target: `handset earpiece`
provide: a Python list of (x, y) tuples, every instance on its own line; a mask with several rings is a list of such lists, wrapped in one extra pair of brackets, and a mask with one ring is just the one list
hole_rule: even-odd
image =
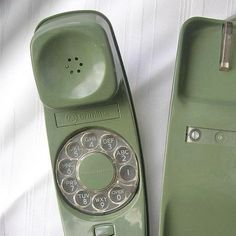
[(61, 108), (84, 105), (103, 102), (109, 99), (116, 93), (117, 87), (117, 80), (115, 72), (115, 67), (111, 49), (108, 43), (108, 39), (104, 29), (95, 22), (81, 21), (79, 23), (67, 21), (59, 20), (50, 27), (43, 24), (36, 31), (31, 46), (33, 67), (37, 85), (41, 100), (47, 106), (53, 108)]

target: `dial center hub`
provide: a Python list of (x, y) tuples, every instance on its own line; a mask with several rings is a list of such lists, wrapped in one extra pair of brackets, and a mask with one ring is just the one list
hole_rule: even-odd
[(98, 152), (94, 152), (92, 153), (88, 153), (78, 164), (76, 168), (76, 173), (77, 179), (79, 179), (83, 185), (89, 189), (94, 190), (100, 190), (105, 188), (109, 186), (115, 177), (115, 170), (110, 158), (106, 155), (102, 153)]

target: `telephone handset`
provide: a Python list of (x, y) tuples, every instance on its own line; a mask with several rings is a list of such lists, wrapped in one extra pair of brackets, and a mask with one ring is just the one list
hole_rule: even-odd
[(50, 17), (41, 22), (36, 30), (31, 43), (31, 54), (34, 73), (39, 94), (44, 106), (45, 116), (51, 160), (57, 189), (58, 203), (61, 215), (65, 235), (69, 236), (78, 235), (104, 236), (115, 235), (134, 235), (139, 236), (148, 235), (147, 202), (145, 190), (144, 169), (133, 105), (127, 80), (112, 28), (108, 20), (100, 13), (91, 10), (65, 13)]

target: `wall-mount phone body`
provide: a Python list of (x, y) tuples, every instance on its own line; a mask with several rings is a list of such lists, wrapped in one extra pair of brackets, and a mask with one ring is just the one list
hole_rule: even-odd
[(80, 11), (61, 14), (46, 19), (39, 24), (32, 39), (31, 50), (33, 69), (40, 97), (44, 105), (45, 116), (51, 160), (57, 191), (58, 202), (64, 229), (65, 235), (70, 236), (82, 235), (87, 236), (104, 236), (115, 235), (120, 236), (127, 235), (144, 236), (148, 235), (147, 205), (145, 193), (144, 170), (142, 157), (134, 110), (126, 76), (113, 31), (109, 22), (101, 13), (90, 11)]
[(236, 27), (235, 22), (201, 18), (192, 18), (185, 23), (180, 34), (172, 96), (167, 140), (162, 205), (160, 221), (160, 236), (229, 236), (236, 235), (236, 227), (235, 223), (236, 215), (236, 116)]

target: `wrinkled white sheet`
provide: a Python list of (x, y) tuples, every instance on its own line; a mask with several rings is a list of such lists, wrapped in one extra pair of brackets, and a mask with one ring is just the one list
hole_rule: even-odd
[(93, 9), (103, 12), (110, 20), (113, 26), (125, 65), (133, 96), (139, 125), (147, 175), (147, 185), (149, 205), (151, 236), (157, 236), (160, 202), (164, 147), (167, 127), (168, 113), (178, 36), (181, 25), (188, 18), (192, 16), (203, 16), (224, 19), (236, 12), (236, 2), (231, 0), (126, 0), (9, 0), (0, 0), (0, 236), (62, 236), (63, 234), (53, 186), (42, 106), (39, 100), (32, 72), (29, 47), (31, 38), (37, 23), (44, 18), (53, 14), (70, 10)]

